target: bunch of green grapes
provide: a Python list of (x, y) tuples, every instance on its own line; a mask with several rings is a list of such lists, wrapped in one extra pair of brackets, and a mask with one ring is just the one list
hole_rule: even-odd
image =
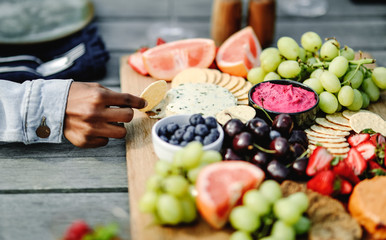
[(149, 213), (153, 215), (156, 222), (160, 224), (171, 225), (176, 225), (182, 223), (192, 223), (197, 217), (197, 212), (194, 195), (194, 186), (200, 169), (210, 163), (221, 161), (222, 157), (220, 153), (212, 150), (204, 151), (201, 142), (191, 142), (175, 154), (172, 162), (162, 160), (158, 160), (155, 165), (155, 174), (147, 180), (147, 188), (139, 203), (140, 210), (145, 213)]
[(232, 226), (236, 231), (232, 233), (230, 240), (251, 240), (255, 239), (268, 240), (295, 240), (297, 235), (302, 235), (308, 232), (311, 222), (304, 214), (310, 204), (307, 195), (302, 192), (298, 192), (283, 198), (280, 185), (273, 180), (266, 180), (261, 185), (259, 189), (250, 190), (244, 194), (242, 201), (242, 205), (236, 207), (231, 211), (229, 219)]
[(306, 32), (301, 37), (301, 47), (293, 38), (287, 37), (281, 37), (277, 43), (277, 48), (273, 47), (267, 48), (263, 50), (260, 56), (260, 67), (251, 69), (248, 73), (247, 79), (254, 84), (267, 80), (288, 79), (299, 81), (307, 85), (316, 91), (319, 95), (319, 106), (322, 111), (326, 113), (333, 113), (342, 109), (342, 107), (355, 111), (368, 106), (372, 102), (378, 101), (380, 94), (380, 90), (386, 89), (386, 67), (378, 67), (372, 70), (367, 68), (365, 64), (375, 63), (375, 59), (369, 59), (363, 58), (358, 60), (354, 60), (355, 54), (354, 50), (347, 46), (341, 47), (341, 44), (335, 39), (327, 39), (323, 42), (319, 35), (314, 32)]

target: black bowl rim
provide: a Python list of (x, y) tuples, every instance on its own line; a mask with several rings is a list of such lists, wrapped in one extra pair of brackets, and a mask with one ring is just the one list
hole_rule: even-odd
[[(271, 83), (275, 83), (285, 85), (295, 85), (308, 91), (313, 92), (317, 100), (314, 106), (310, 107), (310, 108), (300, 112), (290, 113), (284, 113), (287, 114), (292, 115), (296, 115), (308, 112), (312, 110), (318, 106), (319, 102), (319, 97), (315, 90), (314, 90), (308, 86), (300, 82), (295, 81), (287, 79), (279, 79), (277, 80), (269, 80), (258, 83), (252, 86), (248, 93), (249, 104), (250, 103), (255, 109), (256, 107), (254, 106), (260, 106), (255, 103), (252, 99), (251, 95), (255, 88), (261, 84), (267, 83), (267, 82)], [(265, 108), (261, 107), (263, 109), (267, 112), (273, 114), (281, 114), (285, 112), (277, 112), (269, 110)]]

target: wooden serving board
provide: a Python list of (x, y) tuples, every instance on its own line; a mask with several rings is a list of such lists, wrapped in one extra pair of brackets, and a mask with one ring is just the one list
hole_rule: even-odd
[[(134, 119), (129, 123), (125, 125), (128, 132), (126, 139), (126, 154), (128, 178), (131, 225), (131, 239), (136, 240), (167, 240), (171, 239), (192, 240), (219, 240), (228, 239), (232, 229), (214, 230), (201, 219), (194, 225), (175, 227), (162, 227), (152, 223), (152, 217), (148, 214), (140, 213), (138, 204), (141, 197), (145, 193), (147, 179), (154, 174), (154, 164), (158, 159), (154, 152), (151, 137), (151, 129), (156, 120), (149, 118), (147, 114), (135, 110)], [(134, 71), (127, 63), (128, 56), (122, 56), (120, 66), (120, 76), (122, 92), (133, 94), (138, 96), (150, 83), (154, 82), (153, 78), (143, 76)], [(369, 105), (369, 110), (377, 113), (386, 120), (386, 91), (382, 91), (381, 98), (377, 103)]]

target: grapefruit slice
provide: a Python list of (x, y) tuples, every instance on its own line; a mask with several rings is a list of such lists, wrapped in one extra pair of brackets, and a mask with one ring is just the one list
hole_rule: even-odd
[(223, 161), (208, 165), (201, 170), (196, 181), (196, 187), (197, 193), (196, 202), (197, 208), (202, 216), (213, 228), (218, 229), (222, 228), (226, 223), (233, 207), (238, 204), (245, 192), (251, 189), (257, 188), (264, 179), (265, 175), (261, 169), (250, 163), (242, 161)]
[(142, 53), (141, 51), (137, 51), (137, 52), (129, 56), (128, 60), (128, 64), (137, 72), (140, 74), (145, 76), (149, 74), (145, 68), (142, 57)]
[(248, 72), (250, 68), (256, 67), (260, 65), (259, 57), (261, 50), (261, 46), (252, 28), (253, 27), (248, 26), (230, 36), (219, 48), (216, 57), (216, 62), (219, 69), (223, 72), (233, 75), (237, 76), (246, 77)]
[(216, 49), (214, 41), (210, 39), (200, 38), (193, 38), (195, 39), (176, 40), (178, 41), (169, 42), (152, 48), (143, 53), (143, 61), (146, 69), (152, 77), (169, 81), (177, 74), (183, 70), (191, 67), (206, 68), (210, 66), (214, 60), (216, 53)]

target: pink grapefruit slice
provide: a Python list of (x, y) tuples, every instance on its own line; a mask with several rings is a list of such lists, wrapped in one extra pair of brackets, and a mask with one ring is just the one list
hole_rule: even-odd
[(223, 161), (208, 165), (201, 170), (196, 181), (196, 188), (197, 192), (196, 203), (198, 209), (201, 215), (213, 228), (218, 229), (222, 228), (226, 223), (232, 208), (239, 203), (244, 193), (247, 191), (258, 187), (264, 179), (265, 175), (261, 169), (250, 163), (242, 161)]
[(210, 39), (200, 38), (195, 38), (191, 39), (179, 40), (166, 43), (152, 48), (144, 52), (142, 56), (145, 68), (153, 78), (166, 80), (169, 81), (173, 79), (173, 77), (183, 70), (191, 67), (206, 68), (210, 66), (213, 62), (216, 54), (216, 49), (214, 41)]
[(259, 57), (261, 50), (261, 46), (252, 28), (253, 27), (248, 26), (233, 34), (222, 44), (218, 50), (216, 57), (216, 62), (219, 69), (223, 72), (233, 75), (237, 76), (246, 77), (248, 72), (251, 68), (256, 67), (260, 65)]

